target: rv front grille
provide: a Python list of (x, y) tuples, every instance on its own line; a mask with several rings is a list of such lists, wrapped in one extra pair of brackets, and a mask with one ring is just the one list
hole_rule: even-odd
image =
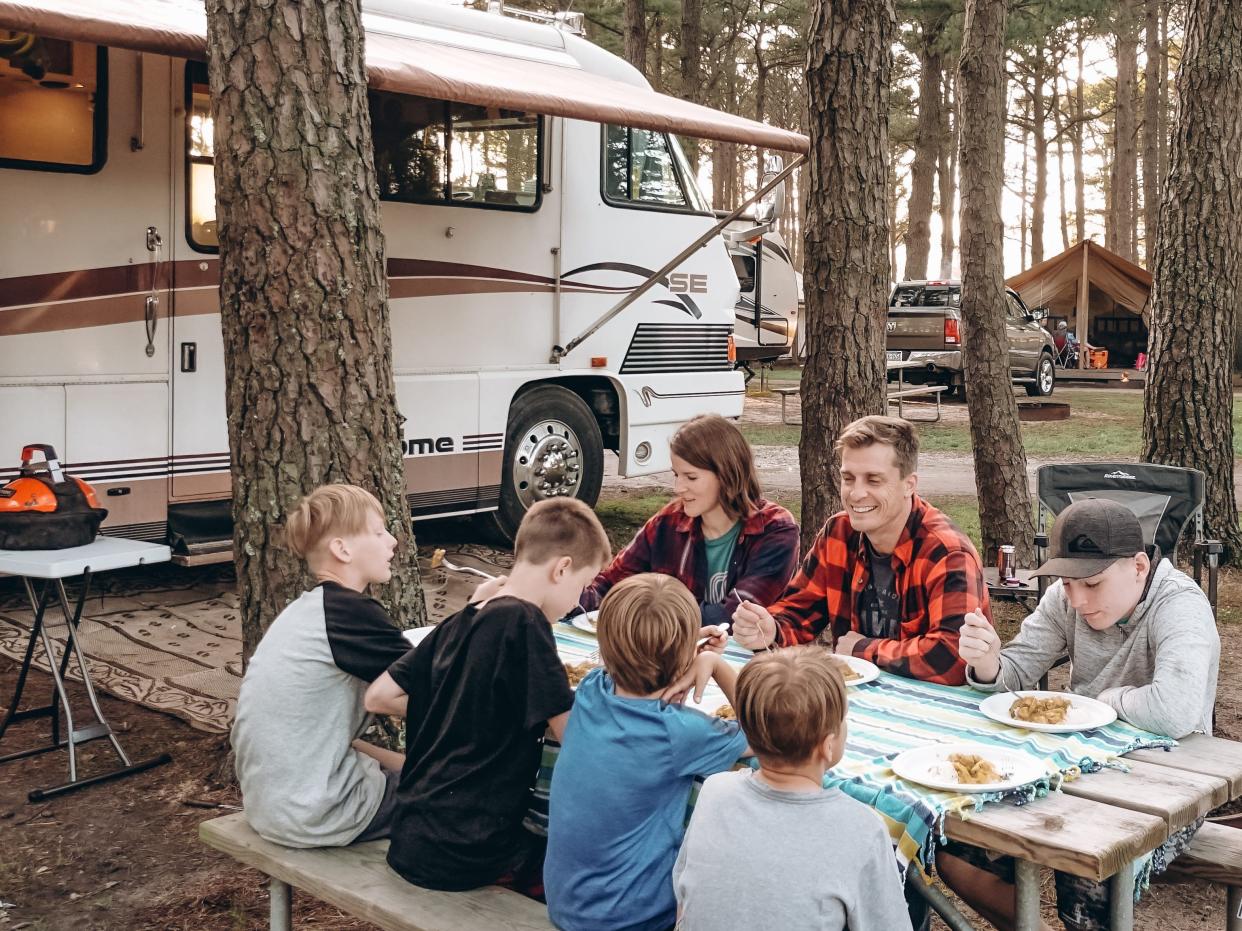
[(640, 323), (637, 327), (620, 370), (621, 374), (648, 374), (691, 372), (729, 371), (732, 367), (728, 357), (728, 340), (733, 328), (728, 324), (670, 324)]

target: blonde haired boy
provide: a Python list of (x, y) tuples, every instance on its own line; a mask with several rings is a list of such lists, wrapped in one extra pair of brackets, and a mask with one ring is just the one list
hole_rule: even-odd
[(515, 541), (515, 565), (498, 586), (488, 585), (482, 599), (442, 622), (416, 649), (397, 662), (369, 688), (366, 698), (368, 710), (406, 715), (406, 759), (400, 783), (387, 863), (408, 881), (427, 888), (461, 891), (497, 882), (538, 899), (542, 897), (543, 841), (523, 829), (528, 796), (538, 769), (545, 730), (561, 736), (574, 698), (557, 652), (550, 619), (562, 618), (577, 602), (582, 590), (611, 556), (607, 537), (591, 509), (574, 498), (554, 498), (535, 503), (524, 516)]
[(579, 685), (550, 790), (548, 851), (544, 875), (550, 918), (562, 930), (615, 929), (664, 931), (675, 922), (676, 906), (670, 880), (694, 780), (729, 768), (748, 752), (738, 725), (665, 700), (696, 682), (700, 696), (708, 675), (714, 677), (731, 702), (736, 674), (719, 653), (695, 647), (702, 633), (699, 602), (683, 583), (667, 575), (648, 573), (628, 577), (611, 589), (602, 601), (596, 629), (604, 666), (589, 673)]
[(287, 519), (284, 531), (287, 548), (304, 560), (319, 584), (286, 607), (269, 627), (248, 664), (240, 690), (231, 736), (247, 819), (256, 832), (270, 841), (294, 847), (337, 846), (388, 835), (401, 756), (353, 739), (364, 729), (368, 716), (363, 703), (366, 686), (406, 652), (409, 646), (380, 604), (364, 594), (369, 584), (388, 582), (396, 541), (386, 528), (382, 508), (374, 496), (360, 487), (337, 484), (320, 487), (303, 498)]
[(780, 928), (784, 931), (908, 931), (911, 927), (891, 842), (875, 812), (835, 788), (823, 789), (824, 774), (841, 760), (846, 740), (846, 688), (836, 662), (822, 647), (808, 647), (758, 656), (743, 669), (737, 685), (736, 711), (760, 765), (758, 770), (721, 773), (708, 779), (702, 789), (672, 875), (680, 912), (679, 931), (716, 931), (721, 928)]

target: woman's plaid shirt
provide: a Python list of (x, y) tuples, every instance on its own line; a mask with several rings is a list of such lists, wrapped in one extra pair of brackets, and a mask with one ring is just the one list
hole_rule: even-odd
[[(915, 495), (911, 515), (892, 555), (896, 591), (903, 615), (897, 639), (863, 637), (852, 652), (891, 673), (930, 682), (952, 685), (965, 684), (965, 664), (959, 656), (959, 632), (966, 612), (978, 612), (991, 619), (989, 601), (980, 557), (969, 539), (944, 514)], [(869, 581), (870, 566), (863, 534), (854, 530), (847, 514), (842, 511), (828, 520), (781, 599), (768, 609), (777, 621), (777, 644), (786, 646), (812, 642), (827, 627), (834, 639), (844, 633), (859, 630), (859, 601)]]

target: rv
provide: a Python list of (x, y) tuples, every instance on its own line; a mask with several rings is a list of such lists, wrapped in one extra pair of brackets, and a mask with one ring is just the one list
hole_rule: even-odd
[[(747, 372), (747, 379), (754, 376), (752, 365), (769, 365), (792, 354), (796, 343), (800, 288), (797, 273), (783, 238), (774, 229), (746, 239), (746, 227), (754, 225), (748, 219), (732, 221), (725, 232), (728, 249), (739, 284), (739, 298), (736, 306), (734, 335), (738, 367)], [(756, 293), (762, 289), (762, 299), (756, 307)], [(730, 239), (730, 233), (741, 234)]]
[[(745, 388), (734, 366), (733, 327), (740, 286), (716, 217), (697, 188), (674, 132), (805, 152), (805, 137), (656, 94), (634, 68), (579, 36), (568, 17), (508, 16), (413, 0), (364, 3), (369, 72), (385, 74), (384, 88), (370, 91), (377, 177), (382, 202), (396, 389), (403, 420), (408, 503), (415, 519), (488, 512), (510, 534), (530, 503), (563, 494), (594, 502), (601, 486), (605, 449), (616, 451), (622, 476), (668, 469), (667, 439), (682, 422), (703, 411), (740, 416)], [(202, 5), (176, 0), (0, 0), (0, 261), (0, 458), (36, 441), (55, 446), (68, 470), (93, 484), (108, 512), (105, 533), (173, 543), (182, 556), (228, 537), (229, 470), (213, 170), (214, 151)]]

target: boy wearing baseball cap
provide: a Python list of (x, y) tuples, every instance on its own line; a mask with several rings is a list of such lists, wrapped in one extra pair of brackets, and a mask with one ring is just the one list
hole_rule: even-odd
[[(1137, 517), (1125, 506), (1108, 498), (1078, 500), (1060, 513), (1052, 529), (1051, 558), (1032, 574), (1056, 578), (1014, 639), (1003, 647), (993, 627), (981, 615), (967, 614), (961, 632), (960, 648), (970, 686), (989, 692), (1031, 690), (1060, 657), (1068, 655), (1072, 664), (1069, 691), (1097, 699), (1113, 707), (1121, 719), (1146, 730), (1178, 739), (1194, 732), (1211, 733), (1221, 645), (1210, 603), (1197, 584), (1156, 551), (1149, 556)], [(1001, 929), (1013, 926), (1013, 879), (1005, 874), (1006, 858), (981, 858), (963, 846), (950, 844), (936, 861), (941, 876), (956, 890), (968, 889), (967, 901)], [(1063, 924), (1074, 931), (1108, 927), (1108, 887), (1057, 872), (1058, 907)], [(1188, 845), (1197, 824), (1173, 835), (1154, 855), (1153, 872), (1159, 872)]]

